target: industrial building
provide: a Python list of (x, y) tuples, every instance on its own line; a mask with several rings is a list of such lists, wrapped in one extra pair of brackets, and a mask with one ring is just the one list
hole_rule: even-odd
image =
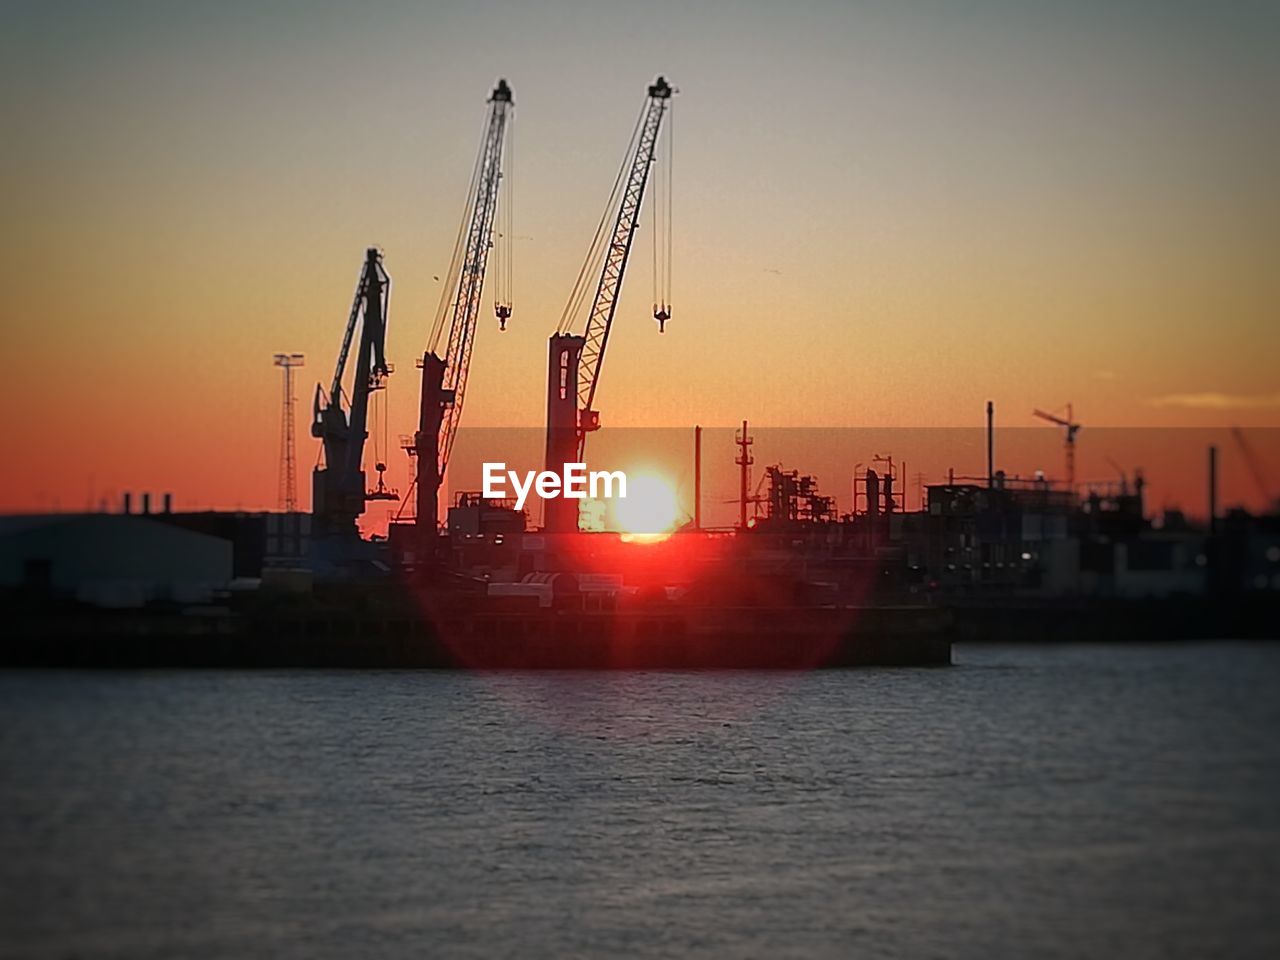
[(229, 540), (174, 526), (149, 516), (114, 514), (61, 514), (0, 517), (0, 587), (34, 597), (77, 601), (103, 607), (129, 608), (162, 602), (182, 604), (206, 602), (230, 584), (233, 574), (233, 547)]

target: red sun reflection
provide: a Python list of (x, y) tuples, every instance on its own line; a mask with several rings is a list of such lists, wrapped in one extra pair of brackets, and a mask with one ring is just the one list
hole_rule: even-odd
[(818, 601), (806, 593), (812, 586), (800, 575), (777, 566), (770, 554), (754, 557), (752, 546), (727, 533), (682, 531), (656, 543), (638, 545), (615, 533), (529, 536), (520, 559), (529, 572), (494, 570), (490, 577), (422, 584), (415, 590), (433, 636), (423, 640), (441, 654), (442, 664), (478, 670), (673, 670), (730, 669), (805, 670), (839, 661), (849, 650), (840, 639), (859, 624), (860, 610)]
[(675, 489), (667, 479), (654, 473), (633, 473), (628, 475), (625, 497), (616, 498), (611, 504), (614, 524), (627, 542), (646, 543), (658, 542), (669, 537), (680, 519), (680, 509)]

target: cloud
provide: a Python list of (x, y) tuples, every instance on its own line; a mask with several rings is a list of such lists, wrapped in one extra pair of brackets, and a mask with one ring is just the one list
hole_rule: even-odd
[(1218, 410), (1254, 409), (1280, 407), (1280, 394), (1246, 395), (1236, 395), (1213, 392), (1173, 394), (1148, 399), (1148, 404), (1157, 407), (1175, 407), (1191, 409)]

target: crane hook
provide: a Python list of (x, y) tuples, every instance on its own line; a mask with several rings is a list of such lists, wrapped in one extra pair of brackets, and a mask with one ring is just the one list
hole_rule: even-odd
[(661, 305), (655, 304), (653, 313), (654, 319), (659, 323), (659, 333), (665, 333), (665, 322), (670, 318), (669, 305), (665, 304)]
[(499, 321), (501, 331), (505, 331), (507, 319), (511, 316), (512, 312), (510, 305), (499, 303), (495, 303), (495, 314)]

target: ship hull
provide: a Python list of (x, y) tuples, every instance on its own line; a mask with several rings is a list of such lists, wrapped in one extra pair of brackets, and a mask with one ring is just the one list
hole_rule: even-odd
[(4, 647), (4, 665), (65, 667), (402, 668), (493, 670), (651, 670), (730, 669), (793, 670), (871, 666), (939, 666), (951, 663), (950, 614), (930, 608), (864, 608), (837, 610), (742, 609), (622, 614), (548, 610), (535, 613), (474, 612), (399, 618), (334, 616), (302, 613), (220, 621), (139, 616), (94, 617), (90, 625), (66, 618), (24, 630)]

